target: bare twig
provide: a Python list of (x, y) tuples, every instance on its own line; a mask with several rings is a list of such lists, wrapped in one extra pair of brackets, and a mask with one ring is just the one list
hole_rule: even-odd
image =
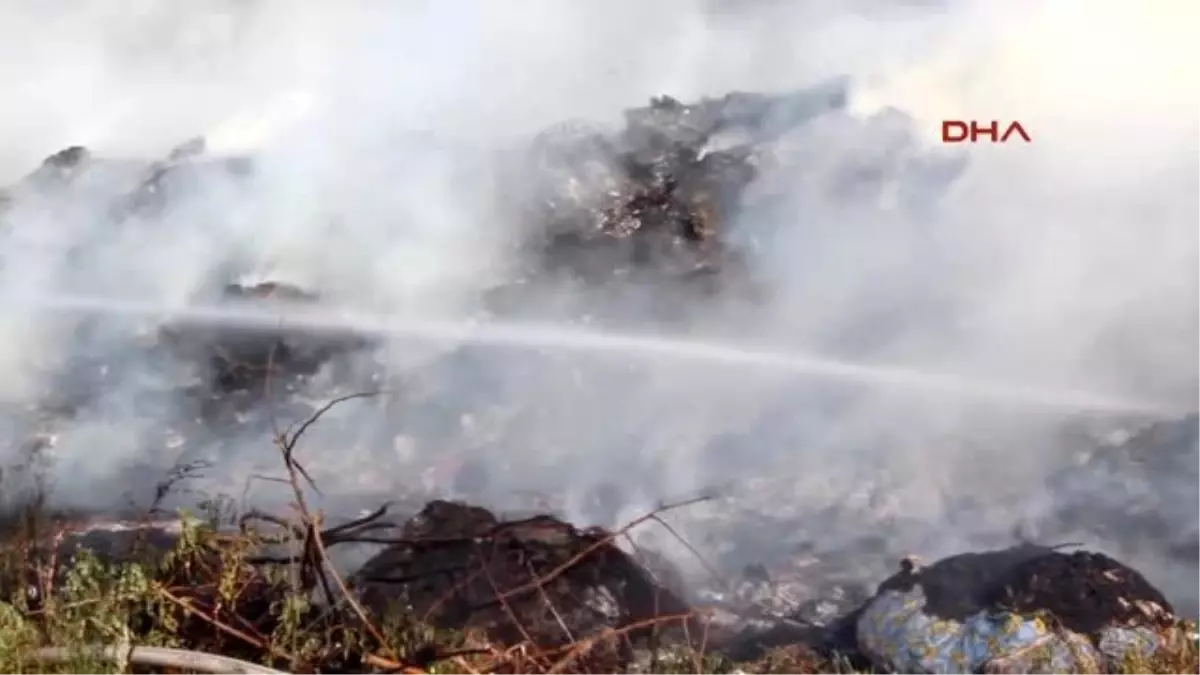
[(489, 568), (489, 561), (484, 559), (482, 547), (476, 543), (476, 552), (480, 559), (480, 569), (491, 587), (509, 619), (525, 640), (535, 651), (540, 649), (537, 643), (517, 616), (504, 594), (500, 590)]
[[(574, 642), (575, 639), (565, 621), (553, 603), (542, 584), (538, 582), (537, 587), (542, 599), (566, 637), (568, 641)], [(536, 581), (536, 572), (530, 562), (526, 560), (525, 565), (531, 576)]]
[(288, 440), (285, 444), (286, 450), (289, 454), (289, 461), (296, 444), (308, 429), (333, 408), (342, 403), (352, 400), (379, 396), (384, 392), (377, 390), (376, 391), (356, 392), (332, 399), (307, 418), (299, 423), (299, 427), (289, 437), (288, 433), (295, 424), (289, 426), (280, 437)]
[[(365, 610), (350, 591), (330, 561), (320, 529), (320, 516), (310, 509), (298, 479), (302, 475), (311, 482), (295, 460), (294, 451), (303, 434), (326, 413), (338, 404), (351, 400), (376, 396), (381, 392), (359, 392), (332, 399), (306, 419), (289, 435), (285, 432), (277, 433), (276, 442), (281, 451), (296, 503), (307, 529), (305, 552), (312, 546), (316, 554), (314, 562), (315, 572), (332, 604), (335, 600), (328, 586), (328, 580), (330, 576), (345, 600), (374, 639), (386, 650), (388, 643), (380, 630), (370, 619)], [(327, 576), (326, 569), (331, 572)]]
[[(302, 434), (303, 428), (289, 439), (286, 430), (280, 431), (274, 403), (272, 384), (274, 380), (274, 359), (277, 345), (273, 343), (268, 353), (267, 370), (264, 385), (264, 396), (268, 409), (268, 413), (273, 433), (276, 443), (280, 445), (290, 477), (294, 479), (296, 472), (306, 480), (310, 488), (320, 496), (320, 491), (315, 482), (304, 467), (295, 461), (292, 456), (296, 442)], [(315, 422), (324, 411), (332, 405), (328, 405), (315, 415), (309, 418), (309, 422)], [(282, 331), (282, 318), (279, 326)]]
[(650, 519), (659, 524), (680, 543), (686, 548), (701, 565), (713, 580), (717, 581), (723, 587), (728, 590), (733, 586), (728, 579), (723, 575), (685, 538), (670, 524), (658, 514), (652, 514)]
[(654, 510), (629, 522), (616, 531), (608, 533), (579, 553), (551, 570), (537, 579), (504, 592), (502, 596), (506, 599), (526, 592), (555, 579), (563, 574), (579, 563), (585, 558), (641, 524), (652, 520), (658, 515), (665, 512), (709, 500), (709, 496), (700, 496), (694, 498), (660, 506)]
[[(369, 618), (365, 610), (350, 591), (341, 576), (335, 572), (331, 576), (345, 600), (358, 617), (362, 621), (364, 626), (381, 645), (386, 648), (388, 644), (382, 633)], [(332, 566), (319, 531), (314, 527), (314, 534), (313, 541), (321, 558), (326, 565)]]
[(547, 673), (558, 673), (592, 649), (598, 643), (606, 639), (619, 637), (634, 631), (678, 620), (688, 620), (694, 615), (690, 612), (684, 612), (652, 617), (624, 625), (618, 628), (608, 628), (560, 650), (559, 653), (566, 652), (564, 656), (549, 669)]

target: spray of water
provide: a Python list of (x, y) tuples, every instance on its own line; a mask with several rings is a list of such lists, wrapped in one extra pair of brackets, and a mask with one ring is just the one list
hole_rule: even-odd
[[(581, 500), (597, 482), (617, 482), (623, 507), (607, 524), (731, 475), (748, 489), (721, 516), (677, 525), (713, 559), (728, 541), (749, 560), (771, 562), (768, 547), (804, 540), (855, 552), (859, 535), (878, 535), (902, 554), (936, 555), (976, 548), (985, 533), (1003, 544), (1018, 513), (1053, 520), (1057, 506), (1043, 483), (1074, 455), (1062, 438), (1084, 410), (1167, 412), (1175, 407), (1090, 394), (1097, 391), (1196, 406), (1197, 284), (1195, 30), (1178, 3), (1093, 1), (796, 3), (702, 1), (327, 3), (73, 0), (55, 3), (6, 3), (0, 29), (0, 76), (16, 104), (0, 109), (0, 182), (19, 179), (55, 150), (81, 143), (101, 157), (160, 158), (183, 139), (208, 131), (211, 152), (254, 153), (256, 173), (245, 194), (218, 180), (185, 186), (156, 222), (114, 228), (106, 195), (16, 203), (6, 214), (0, 273), (0, 408), (16, 411), (0, 465), (13, 464), (28, 414), (47, 394), (90, 395), (95, 362), (109, 373), (78, 414), (52, 421), (55, 498), (103, 508), (131, 487), (153, 484), (178, 455), (216, 457), (211, 484), (240, 493), (246, 474), (278, 470), (278, 454), (261, 428), (192, 428), (193, 402), (112, 324), (186, 321), (401, 335), (386, 367), (404, 393), (386, 401), (340, 406), (305, 438), (322, 490), (356, 492), (370, 479), (390, 498), (412, 486), (425, 460), (464, 452), (479, 460), (497, 495), (464, 495), (494, 509), (519, 488), (532, 487)], [(840, 74), (852, 78), (851, 106), (782, 138), (754, 190), (777, 199), (745, 212), (724, 232), (746, 256), (765, 299), (752, 308), (725, 296), (688, 304), (695, 322), (727, 336), (752, 318), (757, 343), (626, 335), (553, 324), (556, 317), (595, 313), (589, 291), (538, 286), (518, 309), (552, 325), (447, 323), (386, 316), (461, 317), (476, 307), (475, 291), (522, 279), (526, 260), (511, 254), (529, 224), (497, 206), (509, 185), (491, 178), (492, 149), (570, 118), (619, 125), (619, 110), (664, 93), (688, 100), (735, 90), (788, 92)], [(377, 308), (382, 318), (332, 310), (176, 309), (229, 269)], [(1035, 143), (941, 148), (940, 119), (1020, 119)], [(1157, 553), (1173, 542), (1149, 527), (1126, 529), (1156, 544), (1119, 557), (1194, 600), (1196, 572)], [(1153, 493), (1176, 495), (1170, 533), (1195, 527), (1196, 482), (1185, 474), (1154, 475)], [(639, 326), (663, 289), (646, 287), (606, 302), (605, 316)], [(1128, 489), (1084, 479), (1071, 488), (1078, 503), (1125, 510)], [(421, 342), (502, 344), (427, 365)], [(950, 187), (933, 151), (957, 151), (970, 161)], [(1124, 537), (1069, 533), (1058, 540), (1123, 546)], [(179, 426), (188, 440), (182, 451), (162, 447), (162, 430)], [(97, 297), (5, 298), (71, 288)], [(1088, 438), (1109, 432), (1107, 415), (1084, 419)], [(778, 353), (783, 344), (860, 363)], [(101, 330), (74, 333), (79, 314), (96, 316)], [(529, 174), (503, 156), (501, 172), (524, 183)], [(330, 389), (318, 382), (305, 396), (324, 402)], [(911, 532), (897, 529), (895, 512), (914, 522)], [(688, 335), (713, 335), (688, 322)]]
[(892, 387), (960, 397), (979, 398), (1078, 411), (1168, 416), (1184, 414), (1186, 409), (1166, 403), (1132, 400), (1080, 391), (1057, 391), (1017, 384), (983, 380), (886, 365), (853, 363), (818, 356), (757, 349), (697, 340), (610, 332), (589, 328), (510, 322), (453, 321), (391, 317), (327, 308), (271, 308), (248, 304), (171, 307), (133, 300), (57, 294), (23, 300), (44, 311), (105, 316), (151, 317), (178, 325), (194, 324), (258, 330), (284, 327), (316, 334), (353, 334), (363, 336), (424, 340), (442, 344), (458, 343), (583, 352), (606, 356), (699, 363), (712, 367), (751, 367), (778, 374), (839, 380), (875, 387)]

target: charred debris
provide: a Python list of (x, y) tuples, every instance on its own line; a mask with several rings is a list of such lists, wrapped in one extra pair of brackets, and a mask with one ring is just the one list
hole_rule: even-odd
[[(523, 307), (536, 306), (537, 290), (568, 284), (584, 293), (600, 315), (607, 301), (619, 304), (624, 289), (653, 287), (657, 305), (651, 313), (669, 321), (686, 315), (692, 303), (727, 292), (752, 301), (758, 290), (740, 252), (727, 241), (740, 211), (756, 198), (752, 189), (764, 161), (769, 162), (777, 140), (813, 119), (845, 108), (846, 84), (841, 80), (789, 94), (734, 93), (686, 104), (666, 95), (625, 113), (625, 126), (614, 131), (563, 124), (538, 136), (517, 160), (522, 170), (501, 172), (519, 176), (512, 203), (503, 204), (518, 220), (535, 224), (524, 233), (519, 246), (528, 265), (514, 282), (482, 290), (485, 310), (496, 315), (520, 314)], [(8, 210), (14, 218), (24, 206), (67, 216), (85, 209), (87, 219), (103, 203), (109, 225), (89, 231), (166, 226), (175, 201), (202, 187), (252, 191), (256, 174), (254, 156), (211, 156), (202, 137), (185, 142), (156, 162), (99, 157), (87, 148), (73, 145), (47, 158), (38, 169), (5, 193), (7, 206), (0, 205), (0, 227)], [(359, 351), (374, 344), (367, 336), (312, 337), (285, 330), (251, 330), (174, 325), (162, 328), (159, 349), (198, 366), (215, 395), (261, 390), (268, 369), (284, 382), (311, 375), (334, 356)], [(241, 265), (232, 259), (198, 295), (201, 302), (320, 305), (322, 292), (268, 279), (250, 284), (240, 281)], [(94, 242), (92, 233), (76, 245), (81, 252)]]
[[(1090, 660), (1052, 661), (1053, 665), (1082, 671), (1119, 669), (1128, 659), (1195, 652), (1193, 628), (1141, 574), (1107, 555), (1024, 543), (1012, 549), (964, 554), (923, 566), (907, 561), (877, 588), (853, 589), (822, 582), (812, 567), (752, 566), (737, 579), (714, 577), (715, 594), (690, 593), (674, 565), (627, 537), (632, 526), (657, 520), (657, 511), (621, 530), (581, 529), (553, 515), (510, 517), (468, 503), (440, 500), (409, 506), (409, 517), (393, 522), (387, 508), (332, 527), (305, 506), (306, 473), (290, 453), (298, 437), (276, 439), (296, 494), (298, 515), (220, 514), (198, 530), (156, 513), (153, 521), (103, 522), (79, 515), (49, 523), (31, 517), (4, 525), (13, 551), (21, 556), (0, 587), (26, 613), (16, 623), (49, 640), (48, 606), (80, 600), (62, 561), (88, 549), (118, 572), (104, 583), (117, 584), (135, 559), (152, 578), (135, 601), (112, 607), (129, 641), (162, 641), (161, 625), (175, 625), (174, 644), (299, 672), (425, 672), (437, 667), (485, 672), (799, 671), (849, 667), (921, 672), (1035, 669), (1028, 651), (1057, 638), (1086, 652)], [(629, 282), (660, 288), (667, 314), (697, 297), (755, 292), (752, 275), (728, 235), (749, 203), (767, 197), (756, 183), (780, 139), (811, 120), (846, 107), (845, 82), (835, 82), (783, 96), (740, 92), (687, 104), (665, 95), (627, 113), (619, 131), (565, 125), (542, 134), (528, 151), (516, 208), (535, 224), (522, 244), (531, 261), (528, 279), (490, 291), (487, 303), (498, 313), (511, 311), (534, 286), (563, 281), (614, 293)], [(169, 212), (174, 198), (202, 181), (221, 180), (236, 188), (254, 181), (254, 158), (211, 157), (197, 138), (155, 163), (103, 160), (82, 147), (65, 148), (0, 197), (0, 222), (28, 201), (59, 210), (104, 198), (112, 227), (152, 227)], [(371, 352), (370, 336), (317, 336), (283, 328), (266, 331), (169, 324), (159, 329), (153, 349), (202, 373), (196, 396), (210, 406), (255, 404), (270, 384), (286, 394), (342, 355)], [(1127, 472), (1124, 454), (1158, 442), (1184, 454), (1195, 471), (1195, 418), (1144, 433), (1054, 478), (1062, 496), (1060, 533), (1106, 527), (1070, 497), (1080, 471)], [(280, 282), (237, 283), (234, 274), (220, 274), (205, 299), (215, 302), (320, 305), (320, 292)], [(996, 640), (967, 664), (939, 654), (913, 660), (931, 644), (971, 647), (985, 641), (977, 618), (1003, 615), (1011, 626), (1040, 625), (1034, 639)], [(790, 581), (831, 597), (799, 605), (749, 589), (781, 589)], [(338, 555), (344, 548), (370, 551), (348, 572)], [(1112, 635), (1137, 628), (1140, 652)], [(116, 639), (100, 630), (88, 640)], [(1195, 551), (1185, 533), (1182, 550)]]
[[(389, 519), (386, 509), (331, 527), (305, 516), (289, 521), (255, 513), (243, 514), (237, 530), (210, 530), (176, 523), (80, 524), (51, 538), (25, 539), (24, 558), (43, 566), (87, 548), (109, 564), (138, 559), (155, 581), (144, 600), (119, 607), (135, 640), (154, 645), (155, 611), (177, 626), (173, 639), (196, 651), (224, 655), (295, 672), (432, 671), (525, 672), (884, 672), (1165, 672), (1182, 672), (1195, 663), (1195, 623), (1178, 617), (1170, 603), (1139, 572), (1103, 554), (1027, 544), (954, 556), (923, 565), (907, 558), (875, 591), (826, 622), (772, 613), (766, 605), (747, 598), (701, 603), (683, 587), (679, 571), (652, 552), (621, 543), (635, 523), (617, 530), (581, 529), (550, 515), (506, 519), (478, 506), (435, 499), (402, 523)], [(64, 567), (59, 578), (35, 574), (5, 581), (7, 595), (22, 585), (35, 618), (71, 589), (71, 572)], [(355, 571), (342, 577), (331, 564), (341, 549), (369, 544), (378, 551)], [(673, 508), (666, 505), (640, 520), (645, 523)]]
[(545, 236), (538, 244), (547, 271), (563, 270), (594, 284), (644, 273), (655, 274), (654, 280), (704, 277), (737, 265), (737, 255), (722, 243), (759, 172), (759, 163), (769, 160), (773, 141), (820, 115), (841, 110), (846, 104), (845, 84), (839, 81), (786, 96), (737, 92), (687, 105), (667, 95), (652, 100), (650, 105), (625, 112), (625, 127), (613, 136), (579, 127), (561, 127), (543, 134), (534, 144), (535, 175), (546, 175), (550, 180), (535, 182), (540, 210), (537, 221), (544, 224)]

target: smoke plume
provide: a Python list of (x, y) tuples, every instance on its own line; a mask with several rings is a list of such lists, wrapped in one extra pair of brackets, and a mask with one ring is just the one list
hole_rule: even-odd
[[(781, 136), (750, 190), (772, 197), (736, 214), (721, 236), (741, 253), (753, 292), (697, 296), (638, 282), (600, 297), (584, 283), (530, 281), (510, 312), (524, 320), (636, 331), (990, 380), (1197, 408), (1197, 182), (1200, 177), (1195, 5), (1172, 2), (733, 2), (692, 0), (576, 2), (357, 2), (65, 0), (0, 6), (1, 181), (14, 183), (60, 149), (81, 144), (105, 163), (68, 195), (13, 193), (0, 251), (0, 294), (10, 301), (0, 322), (0, 402), (11, 430), (3, 465), (25, 461), (20, 439), (43, 425), (55, 439), (48, 463), (53, 498), (65, 506), (106, 510), (145, 497), (168, 466), (201, 457), (215, 463), (201, 488), (282, 503), (287, 494), (248, 477), (278, 470), (276, 452), (263, 428), (218, 434), (199, 431), (176, 392), (193, 374), (145, 346), (154, 334), (128, 318), (73, 320), (14, 300), (61, 292), (179, 307), (229, 280), (286, 282), (319, 292), (329, 305), (382, 316), (451, 320), (479, 318), (490, 291), (527, 277), (532, 263), (519, 242), (537, 226), (507, 207), (530, 186), (519, 160), (541, 132), (566, 122), (606, 129), (621, 124), (621, 111), (664, 93), (685, 101), (735, 90), (788, 92), (836, 80), (847, 82), (849, 102)], [(741, 561), (771, 556), (802, 540), (843, 548), (870, 536), (888, 539), (888, 551), (940, 555), (1009, 537), (1015, 524), (1047, 516), (1046, 478), (1070, 462), (1066, 437), (1079, 429), (1136, 431), (1142, 420), (1104, 416), (1089, 419), (1028, 405), (670, 359), (541, 350), (505, 350), (393, 339), (369, 355), (403, 397), (346, 403), (313, 429), (302, 450), (330, 499), (387, 495), (432, 480), (434, 492), (455, 491), (503, 508), (529, 508), (529, 493), (549, 494), (578, 520), (620, 521), (658, 501), (714, 488), (730, 499), (699, 508), (681, 527), (711, 555)], [(111, 201), (181, 142), (204, 135), (210, 155), (253, 155), (253, 177), (200, 173), (178, 183), (156, 217), (113, 227)], [(941, 146), (942, 119), (1019, 120), (1034, 142)], [(1194, 604), (1194, 574), (1150, 551), (1137, 561), (1155, 581)], [(437, 466), (464, 456), (476, 478), (441, 485)], [(52, 398), (75, 410), (53, 422), (30, 411)], [(318, 373), (316, 385), (370, 369), (352, 357), (341, 373)], [(1113, 492), (1075, 485), (1089, 500), (1110, 500)]]

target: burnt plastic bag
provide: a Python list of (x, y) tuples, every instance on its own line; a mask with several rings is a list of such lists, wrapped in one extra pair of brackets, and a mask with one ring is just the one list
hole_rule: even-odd
[(1009, 672), (1102, 672), (1131, 658), (1149, 659), (1163, 650), (1179, 649), (1187, 638), (1167, 600), (1137, 572), (1102, 554), (1080, 552), (1068, 554), (1042, 547), (1024, 546), (1005, 550), (953, 556), (921, 569), (908, 562), (899, 573), (883, 583), (875, 596), (864, 605), (856, 624), (858, 648), (880, 669), (895, 672), (930, 673)]

